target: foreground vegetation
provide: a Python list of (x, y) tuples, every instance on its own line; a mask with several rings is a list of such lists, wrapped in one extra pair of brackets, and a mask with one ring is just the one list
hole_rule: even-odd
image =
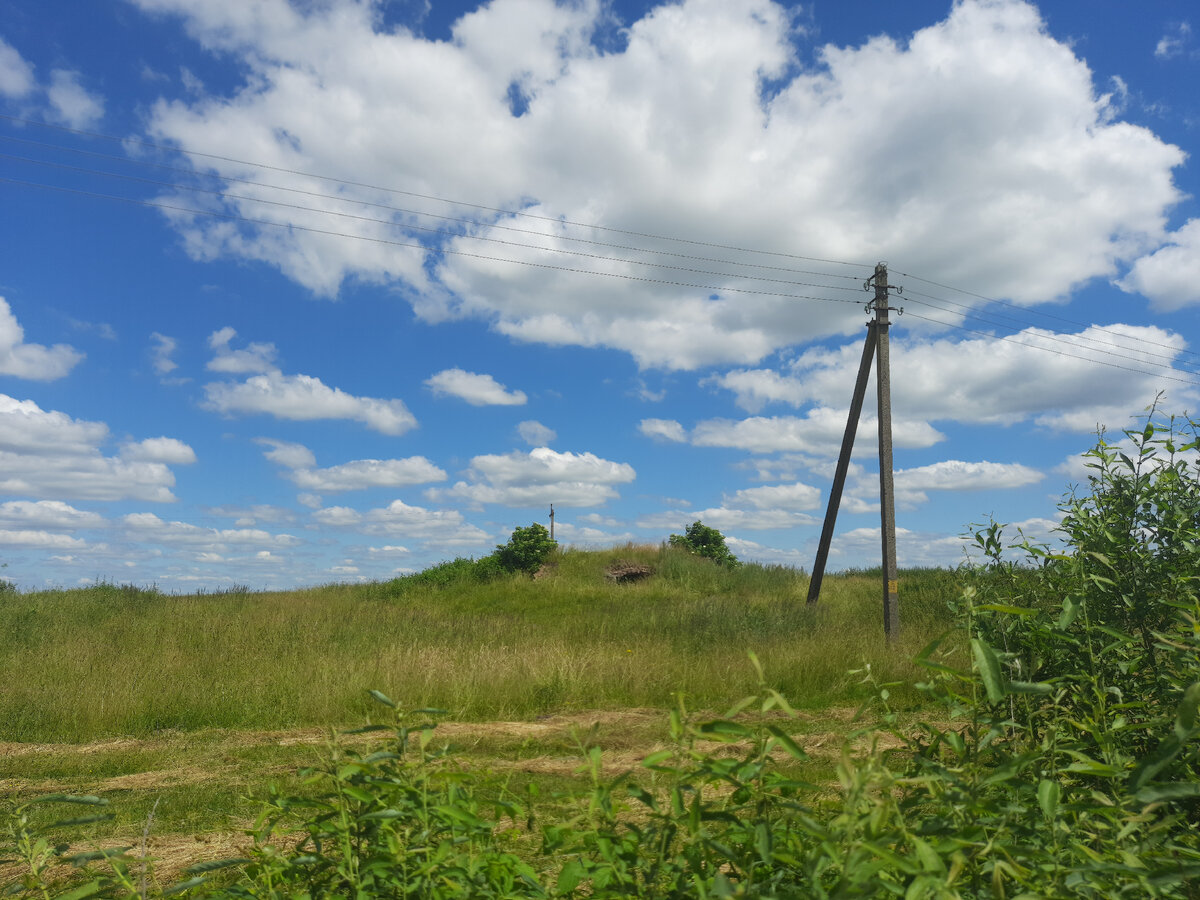
[[(605, 767), (605, 752), (582, 735), (578, 745), (588, 789), (582, 802), (545, 810), (536, 782), (492, 785), (437, 751), (437, 709), (402, 713), (388, 696), (372, 694), (391, 720), (335, 739), (301, 791), (277, 790), (266, 800), (244, 857), (198, 865), (167, 893), (230, 897), (833, 897), (837, 898), (1200, 897), (1200, 497), (1194, 429), (1169, 422), (1129, 434), (1131, 450), (1102, 443), (1092, 452), (1090, 492), (1064, 501), (1065, 551), (1008, 542), (997, 525), (976, 535), (987, 563), (966, 573), (950, 628), (915, 653), (920, 683), (889, 682), (879, 669), (900, 666), (885, 653), (855, 676), (874, 695), (873, 714), (847, 742), (831, 781), (815, 770), (796, 728), (805, 715), (784, 697), (772, 668), (753, 657), (758, 689), (715, 718), (677, 702), (663, 747), (616, 774)], [(18, 805), (10, 818), (13, 852), (23, 870), (13, 891), (49, 895), (50, 863), (71, 853), (42, 836), (57, 829), (36, 820), (37, 810), (58, 805), (101, 808), (101, 798), (60, 796)], [(77, 857), (84, 871), (70, 896), (145, 896), (161, 890), (137, 852), (111, 851)], [(909, 689), (924, 699), (915, 725), (897, 713)], [(723, 580), (746, 574), (710, 566), (705, 575)], [(364, 734), (387, 735), (387, 744), (358, 744)]]

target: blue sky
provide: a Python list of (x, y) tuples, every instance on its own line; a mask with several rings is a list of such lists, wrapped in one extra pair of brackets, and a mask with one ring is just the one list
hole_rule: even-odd
[[(1161, 391), (1167, 412), (1196, 410), (1200, 227), (1194, 148), (1200, 136), (1200, 41), (1190, 4), (1167, 2), (768, 3), (697, 0), (666, 4), (494, 0), (491, 4), (272, 0), (111, 0), (86, 4), (0, 0), (0, 553), (7, 577), (26, 588), (110, 581), (186, 591), (244, 585), (257, 589), (387, 578), (457, 556), (481, 556), (554, 505), (559, 541), (581, 547), (660, 541), (697, 519), (722, 530), (742, 558), (811, 567), (864, 333), (863, 280), (885, 259), (904, 311), (891, 332), (900, 565), (953, 565), (962, 559), (961, 533), (989, 516), (1045, 537), (1098, 429), (1129, 427)], [(829, 566), (877, 565), (879, 521), (873, 399), (868, 399)]]

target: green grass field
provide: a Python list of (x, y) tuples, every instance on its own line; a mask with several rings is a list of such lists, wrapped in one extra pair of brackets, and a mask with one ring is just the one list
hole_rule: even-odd
[[(855, 701), (855, 684), (847, 673), (869, 661), (882, 680), (908, 680), (912, 655), (942, 626), (955, 579), (948, 571), (910, 571), (901, 582), (904, 632), (893, 647), (883, 641), (878, 579), (862, 575), (829, 578), (819, 606), (806, 606), (807, 577), (790, 569), (749, 565), (732, 571), (677, 551), (631, 546), (610, 551), (561, 553), (547, 578), (508, 576), (483, 584), (435, 586), (402, 582), (362, 585), (333, 585), (304, 591), (170, 596), (107, 584), (79, 590), (7, 595), (0, 600), (0, 680), (0, 741), (74, 742), (211, 728), (271, 729), (356, 723), (369, 712), (368, 689), (383, 690), (407, 707), (444, 707), (458, 721), (522, 718), (574, 710), (669, 706), (678, 691), (699, 707), (720, 707), (752, 682), (747, 650), (759, 654), (772, 685), (808, 709)], [(610, 584), (603, 571), (618, 558), (652, 565), (657, 575), (634, 584)]]
[[(107, 583), (84, 589), (3, 595), (0, 603), (0, 799), (11, 804), (51, 792), (95, 794), (113, 801), (114, 820), (67, 833), (73, 843), (138, 843), (146, 833), (150, 849), (170, 866), (229, 853), (252, 821), (269, 784), (291, 791), (301, 787), (296, 771), (321, 757), (332, 729), (360, 725), (381, 711), (366, 691), (380, 689), (406, 708), (439, 707), (448, 711), (437, 738), (490, 785), (537, 783), (544, 794), (568, 803), (587, 789), (578, 774), (581, 735), (604, 745), (611, 765), (632, 765), (668, 740), (667, 712), (681, 692), (690, 708), (718, 712), (757, 687), (748, 651), (758, 654), (770, 684), (806, 713), (800, 725), (821, 777), (830, 778), (853, 708), (868, 693), (852, 671), (869, 664), (879, 680), (912, 682), (914, 653), (945, 626), (957, 578), (946, 570), (904, 572), (900, 588), (905, 630), (893, 647), (882, 636), (879, 577), (863, 574), (829, 576), (819, 606), (806, 605), (807, 577), (789, 568), (748, 565), (732, 571), (670, 548), (625, 547), (599, 552), (562, 552), (542, 577), (507, 576), (485, 583), (432, 584), (418, 579), (277, 593), (228, 593), (174, 596)], [(604, 574), (618, 560), (650, 565), (656, 574), (638, 583), (614, 584)]]

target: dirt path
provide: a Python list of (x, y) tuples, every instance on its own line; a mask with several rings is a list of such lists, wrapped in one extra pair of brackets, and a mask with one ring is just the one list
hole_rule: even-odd
[[(637, 766), (641, 759), (665, 746), (667, 715), (660, 709), (633, 708), (617, 710), (599, 710), (551, 716), (525, 721), (439, 722), (434, 733), (433, 747), (450, 746), (452, 754), (470, 768), (515, 769), (533, 774), (572, 775), (582, 762), (576, 743), (581, 736), (603, 748), (602, 768), (609, 776)], [(218, 730), (203, 732), (167, 732), (147, 738), (116, 738), (78, 744), (0, 742), (0, 797), (16, 797), (80, 789), (79, 778), (64, 780), (20, 774), (25, 760), (35, 758), (59, 760), (118, 754), (149, 754), (179, 751), (180, 756), (202, 756), (203, 762), (181, 763), (92, 780), (86, 787), (89, 793), (129, 790), (147, 790), (235, 779), (240, 767), (228, 761), (230, 751), (258, 747), (312, 747), (316, 751), (330, 742), (331, 730), (312, 727), (280, 730)], [(812, 756), (829, 756), (839, 752), (846, 735), (853, 730), (854, 708), (832, 708), (813, 713), (800, 713), (796, 721), (801, 727), (795, 739)], [(389, 731), (356, 735), (338, 734), (342, 744), (367, 744), (389, 739)], [(291, 765), (269, 766), (255, 773), (260, 780), (297, 768)]]
[[(252, 748), (313, 748), (313, 758), (332, 736), (324, 727), (279, 730), (225, 730), (202, 732), (168, 732), (146, 738), (115, 738), (79, 744), (0, 742), (0, 799), (19, 800), (56, 792), (100, 794), (122, 791), (150, 793), (192, 787), (205, 794), (227, 785), (263, 785), (275, 777), (286, 777), (298, 768), (295, 753), (283, 753), (272, 763), (269, 753), (239, 758), (236, 752)], [(667, 745), (667, 713), (657, 708), (590, 711), (552, 716), (529, 721), (441, 722), (434, 731), (434, 746), (450, 745), (451, 754), (464, 768), (494, 772), (514, 771), (534, 776), (571, 777), (578, 773), (582, 762), (576, 736), (584, 736), (603, 748), (602, 770), (609, 777), (637, 767), (641, 759)], [(252, 841), (242, 831), (197, 833), (161, 820), (151, 824), (144, 851), (153, 858), (159, 880), (170, 884), (189, 864), (241, 855)], [(838, 754), (846, 735), (853, 730), (854, 709), (833, 708), (798, 715), (795, 739), (813, 757), (829, 757)], [(45, 761), (80, 765), (80, 771), (90, 771), (90, 763), (118, 760), (127, 754), (156, 761), (143, 770), (92, 779), (81, 775), (68, 778), (38, 777)], [(365, 744), (388, 739), (389, 731), (338, 737), (343, 742)], [(139, 827), (136, 834), (122, 834), (125, 844), (140, 852), (144, 829)], [(120, 845), (120, 839), (95, 841), (102, 846)], [(725, 752), (737, 752), (737, 745), (726, 745)]]
[[(529, 721), (437, 722), (436, 735), (451, 737), (538, 737), (553, 733), (569, 734), (573, 729), (587, 729), (594, 725), (604, 726), (608, 729), (663, 723), (667, 720), (664, 711), (650, 708), (599, 710), (544, 717)], [(64, 743), (33, 743), (0, 741), (0, 759), (39, 753), (65, 753), (82, 755), (109, 752), (161, 748), (187, 737), (189, 733), (171, 731), (149, 738), (118, 738), (78, 744)], [(214, 733), (228, 736), (228, 744), (234, 746), (320, 744), (327, 742), (331, 733), (329, 729), (312, 727), (280, 730), (222, 730)]]

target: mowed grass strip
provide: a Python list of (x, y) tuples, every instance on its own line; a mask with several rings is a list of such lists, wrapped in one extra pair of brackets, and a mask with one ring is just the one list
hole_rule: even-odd
[[(820, 605), (806, 606), (807, 576), (790, 568), (747, 565), (733, 571), (671, 548), (629, 546), (606, 551), (556, 553), (549, 573), (535, 581), (522, 576), (435, 586), (409, 579), (362, 585), (334, 585), (293, 592), (168, 595), (115, 585), (3, 596), (0, 606), (0, 741), (75, 743), (117, 737), (146, 737), (165, 730), (268, 729), (361, 724), (375, 711), (365, 691), (380, 688), (405, 708), (440, 707), (462, 721), (521, 719), (583, 709), (666, 708), (681, 691), (692, 708), (721, 709), (755, 687), (746, 651), (758, 653), (770, 684), (803, 708), (853, 702), (863, 691), (849, 672), (869, 662), (879, 681), (912, 681), (911, 658), (946, 622), (946, 602), (956, 591), (954, 574), (934, 569), (904, 573), (900, 586), (904, 631), (893, 647), (883, 641), (878, 577), (849, 575), (827, 577)], [(656, 575), (631, 585), (610, 583), (603, 572), (619, 560), (651, 565)]]
[[(97, 795), (109, 801), (110, 820), (56, 830), (55, 836), (81, 850), (146, 844), (161, 879), (178, 879), (186, 866), (209, 859), (243, 855), (250, 843), (249, 830), (272, 786), (283, 794), (310, 794), (313, 788), (299, 772), (330, 757), (333, 742), (365, 752), (395, 746), (390, 732), (333, 735), (329, 729), (307, 728), (276, 731), (224, 730), (165, 732), (144, 739), (120, 738), (81, 744), (0, 743), (0, 809), (52, 793)], [(516, 796), (534, 804), (538, 821), (567, 821), (585, 807), (591, 786), (585, 758), (586, 747), (602, 747), (601, 770), (608, 779), (627, 773), (648, 789), (654, 789), (654, 776), (639, 765), (651, 753), (672, 746), (667, 711), (654, 709), (588, 711), (521, 721), (438, 723), (428, 749), (449, 755), (434, 765), (468, 773), (482, 800)], [(795, 777), (815, 783), (833, 783), (844, 736), (852, 728), (853, 708), (833, 708), (800, 713), (797, 719), (779, 719), (812, 757), (800, 765), (781, 754), (779, 761)], [(34, 821), (42, 827), (61, 817), (61, 810), (49, 804), (36, 812)], [(17, 871), (0, 863), (0, 881)], [(739, 747), (713, 744), (707, 749), (737, 752)], [(407, 716), (412, 725), (429, 721), (429, 716)]]

